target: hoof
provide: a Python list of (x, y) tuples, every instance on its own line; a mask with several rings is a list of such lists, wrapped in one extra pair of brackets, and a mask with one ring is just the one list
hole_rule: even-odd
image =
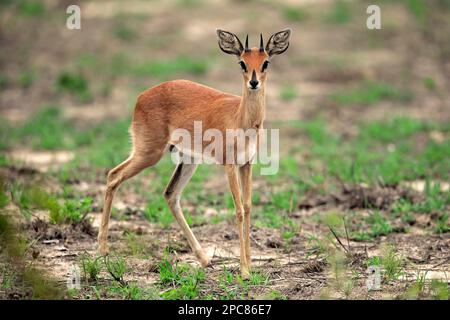
[(250, 274), (249, 270), (245, 268), (241, 268), (241, 275), (242, 279), (247, 280), (250, 278)]
[(200, 261), (201, 265), (203, 268), (212, 267), (211, 259), (208, 259)]
[(211, 259), (207, 257), (205, 253), (202, 251), (196, 251), (195, 254), (202, 267), (205, 268), (211, 266)]

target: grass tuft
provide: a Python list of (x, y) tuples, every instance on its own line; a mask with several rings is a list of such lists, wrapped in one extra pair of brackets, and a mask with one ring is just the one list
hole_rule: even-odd
[(305, 10), (305, 9), (293, 6), (286, 6), (282, 8), (281, 12), (284, 19), (288, 21), (295, 22), (301, 22), (305, 21), (308, 17), (308, 13)]
[(331, 24), (344, 24), (348, 23), (351, 19), (351, 10), (350, 6), (347, 1), (341, 0), (335, 0), (331, 6), (331, 8), (325, 18), (326, 22), (330, 23)]
[(90, 93), (88, 82), (86, 78), (81, 74), (64, 71), (64, 72), (60, 73), (56, 81), (56, 87), (59, 92), (68, 92), (74, 95), (78, 98), (80, 102), (89, 102), (93, 99), (91, 91)]
[(336, 102), (342, 105), (352, 105), (356, 104), (365, 105), (372, 105), (384, 100), (398, 101), (403, 102), (409, 102), (412, 98), (412, 93), (408, 91), (398, 89), (391, 85), (387, 83), (379, 82), (367, 82), (359, 87), (354, 89), (347, 92), (341, 92), (335, 93), (332, 97)]
[(294, 100), (296, 97), (297, 99), (297, 92), (294, 86), (284, 86), (281, 88), (280, 95), (281, 100), (288, 102)]
[(184, 74), (201, 75), (205, 74), (208, 68), (208, 64), (206, 63), (205, 59), (201, 59), (184, 56), (180, 56), (172, 60), (150, 61), (133, 67), (132, 72), (134, 75), (141, 76), (151, 76), (161, 78), (167, 78), (176, 74)]
[(174, 299), (193, 299), (198, 298), (200, 293), (198, 285), (205, 280), (205, 272), (201, 269), (193, 268), (186, 264), (180, 264), (177, 262), (174, 263), (166, 257), (160, 262), (159, 267), (160, 279), (162, 284), (175, 286), (176, 287), (162, 293), (162, 298), (171, 300)]

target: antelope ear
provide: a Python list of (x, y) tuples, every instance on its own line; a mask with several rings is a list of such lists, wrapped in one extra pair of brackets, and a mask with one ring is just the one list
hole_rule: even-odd
[(276, 54), (280, 54), (284, 52), (288, 49), (289, 45), (289, 40), (291, 33), (291, 29), (286, 29), (272, 35), (269, 39), (265, 48), (265, 50), (269, 56), (272, 56)]
[(235, 55), (240, 56), (244, 49), (241, 42), (238, 37), (234, 34), (230, 32), (219, 29), (217, 29), (218, 43), (221, 50), (226, 53)]

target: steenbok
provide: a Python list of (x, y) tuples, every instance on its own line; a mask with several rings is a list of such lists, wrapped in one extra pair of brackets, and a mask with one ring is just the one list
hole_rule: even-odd
[[(217, 30), (219, 48), (224, 52), (236, 56), (242, 72), (242, 97), (222, 92), (200, 84), (184, 80), (169, 81), (148, 89), (138, 96), (130, 129), (133, 148), (129, 157), (108, 173), (102, 218), (98, 236), (99, 252), (104, 255), (108, 253), (107, 238), (111, 207), (114, 194), (121, 183), (137, 174), (147, 167), (155, 165), (161, 158), (168, 148), (175, 149), (185, 157), (203, 157), (185, 146), (181, 141), (173, 138), (173, 134), (178, 128), (193, 133), (195, 122), (201, 121), (203, 130), (213, 129), (220, 132), (225, 136), (225, 132), (230, 129), (253, 129), (255, 139), (238, 145), (235, 138), (223, 144), (223, 150), (212, 154), (216, 161), (224, 166), (228, 179), (235, 206), (240, 246), (240, 271), (245, 278), (249, 275), (251, 258), (250, 251), (250, 219), (252, 184), (252, 160), (257, 152), (260, 141), (259, 137), (262, 130), (265, 117), (265, 89), (268, 68), (272, 57), (288, 50), (291, 29), (285, 29), (272, 35), (264, 47), (262, 34), (259, 47), (249, 48), (247, 35), (244, 47), (236, 34), (221, 30)], [(210, 259), (206, 255), (184, 218), (180, 203), (181, 193), (195, 172), (198, 164), (184, 161), (182, 156), (165, 190), (164, 195), (170, 209), (202, 266), (210, 265)], [(245, 154), (245, 161), (237, 162), (236, 157), (240, 154)], [(228, 152), (233, 152), (233, 160), (226, 156)], [(208, 145), (207, 141), (203, 141), (204, 147)]]

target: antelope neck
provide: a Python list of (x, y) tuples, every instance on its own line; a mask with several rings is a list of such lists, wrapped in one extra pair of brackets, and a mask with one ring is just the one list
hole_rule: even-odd
[(239, 127), (244, 129), (253, 128), (257, 129), (261, 127), (265, 117), (265, 87), (263, 86), (258, 90), (252, 91), (247, 88), (244, 83), (242, 97), (238, 111), (238, 116), (240, 119)]

